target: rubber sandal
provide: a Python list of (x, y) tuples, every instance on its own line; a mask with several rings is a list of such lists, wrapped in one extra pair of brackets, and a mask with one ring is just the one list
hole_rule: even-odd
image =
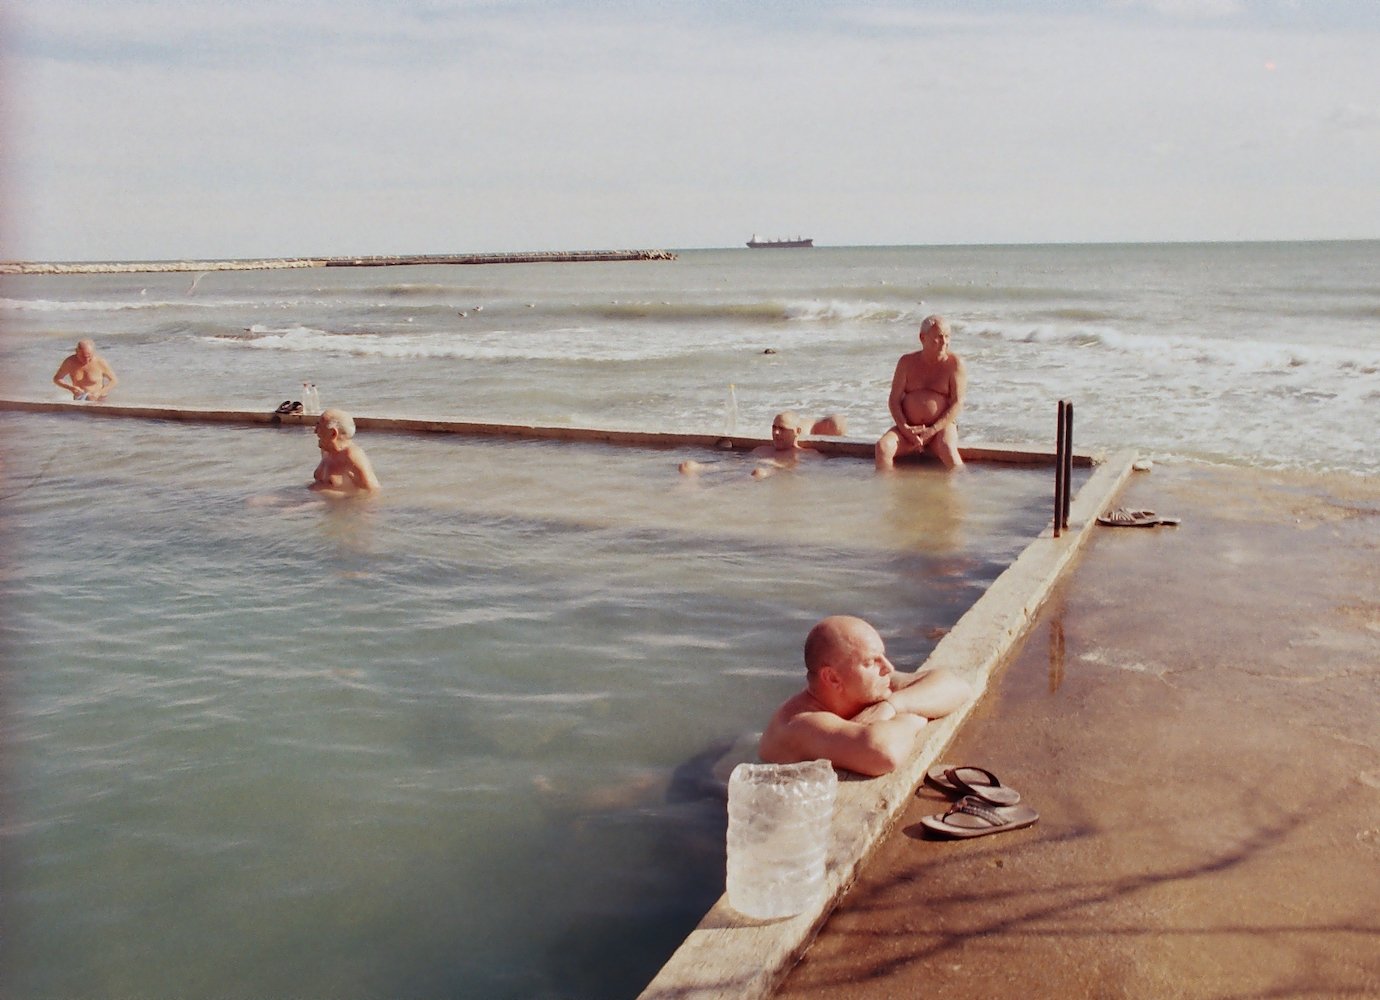
[(1097, 518), (1098, 523), (1109, 526), (1151, 527), (1157, 525), (1176, 526), (1181, 523), (1181, 519), (1176, 517), (1162, 517), (1152, 510), (1142, 510), (1122, 508), (1116, 508)]
[(276, 409), (275, 413), (282, 414), (287, 414), (292, 412), (292, 402), (289, 400), (284, 400)]
[(966, 796), (942, 816), (924, 816), (920, 822), (925, 828), (938, 836), (953, 839), (966, 839), (1019, 829), (1033, 825), (1039, 818), (1037, 811), (1025, 804), (1002, 806), (992, 805), (975, 796)]
[(1003, 784), (994, 773), (984, 768), (973, 766), (956, 766), (940, 764), (930, 768), (925, 776), (925, 782), (951, 798), (959, 798), (970, 795), (975, 796), (992, 805), (1005, 806), (1020, 803), (1021, 796), (1017, 790)]

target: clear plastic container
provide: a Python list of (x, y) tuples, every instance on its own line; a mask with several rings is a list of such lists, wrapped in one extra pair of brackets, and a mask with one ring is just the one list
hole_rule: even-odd
[(735, 384), (729, 384), (728, 393), (725, 409), (725, 421), (724, 434), (733, 435), (736, 431), (738, 416), (738, 408)]
[(729, 904), (743, 915), (763, 920), (796, 915), (822, 900), (825, 889), (825, 869), (838, 779), (829, 760), (818, 760), (794, 764), (738, 764), (729, 779), (727, 845), (727, 892)]

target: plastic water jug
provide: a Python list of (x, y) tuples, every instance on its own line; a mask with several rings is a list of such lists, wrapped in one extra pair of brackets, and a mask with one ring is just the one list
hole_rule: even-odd
[(743, 763), (734, 768), (729, 781), (727, 842), (727, 901), (736, 910), (749, 917), (769, 919), (797, 914), (822, 900), (825, 889), (825, 867), (838, 779), (827, 759), (783, 765)]

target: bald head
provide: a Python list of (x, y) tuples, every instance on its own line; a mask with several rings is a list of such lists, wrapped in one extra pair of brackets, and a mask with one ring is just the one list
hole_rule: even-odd
[(816, 624), (807, 636), (804, 648), (804, 657), (807, 675), (811, 677), (815, 676), (821, 667), (845, 658), (862, 643), (877, 635), (876, 631), (868, 622), (854, 616), (839, 615), (827, 617)]

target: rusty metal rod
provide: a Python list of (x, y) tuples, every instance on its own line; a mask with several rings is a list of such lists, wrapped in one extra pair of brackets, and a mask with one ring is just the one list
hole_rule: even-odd
[(1065, 405), (1064, 433), (1062, 474), (1063, 486), (1062, 528), (1069, 528), (1069, 517), (1071, 501), (1071, 476), (1073, 444), (1074, 407), (1072, 401), (1067, 401)]
[(1064, 523), (1065, 491), (1065, 481), (1063, 472), (1066, 459), (1065, 446), (1066, 401), (1059, 399), (1057, 413), (1055, 478), (1054, 485), (1054, 504), (1053, 537), (1059, 537)]

